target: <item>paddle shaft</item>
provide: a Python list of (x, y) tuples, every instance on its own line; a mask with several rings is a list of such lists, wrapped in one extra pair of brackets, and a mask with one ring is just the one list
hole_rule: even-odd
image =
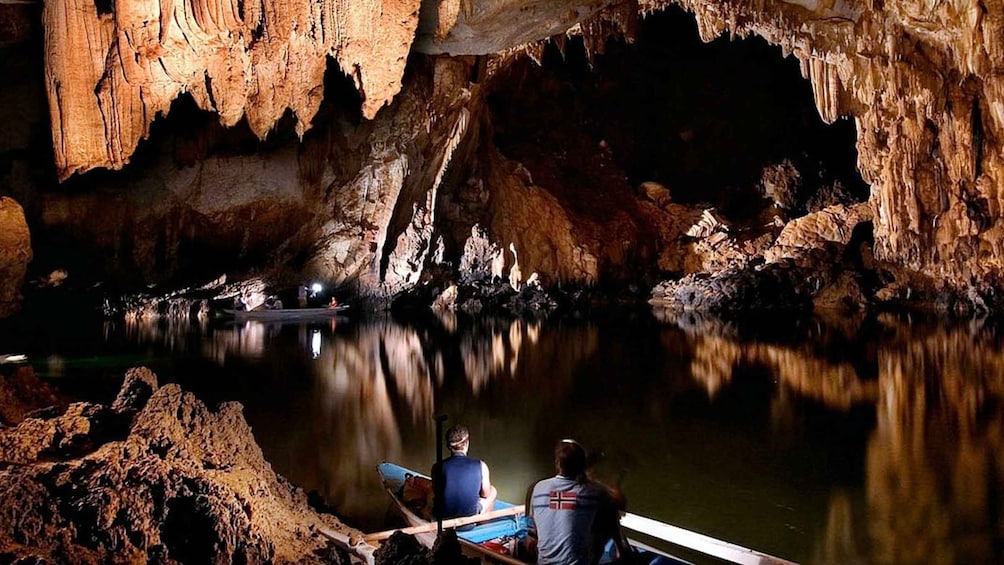
[[(444, 520), (440, 523), (442, 528), (454, 528), (470, 524), (488, 521), (503, 517), (525, 514), (525, 505), (516, 505), (508, 508), (486, 512), (472, 516)], [(426, 524), (399, 529), (388, 530), (365, 535), (364, 539), (370, 543), (387, 539), (396, 532), (411, 534), (426, 533), (436, 531), (439, 527), (439, 522), (431, 522)]]
[[(436, 428), (436, 467), (439, 471), (431, 478), (434, 482), (434, 492), (435, 500), (439, 501), (443, 500), (442, 469), (442, 452), (443, 430), (443, 423), (448, 417), (444, 414), (435, 416)], [(438, 528), (437, 533), (441, 534), (443, 530), (443, 520), (439, 512), (436, 512)]]

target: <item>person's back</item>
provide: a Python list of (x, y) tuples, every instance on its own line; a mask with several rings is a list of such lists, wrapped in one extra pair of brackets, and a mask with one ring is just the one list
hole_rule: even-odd
[(491, 485), (487, 465), (481, 460), (467, 456), (469, 445), (469, 433), (465, 426), (454, 426), (446, 433), (451, 456), (433, 467), (432, 476), (439, 484), (434, 514), (444, 519), (471, 516), (492, 509), (498, 491)]
[(479, 513), (478, 502), (482, 484), (481, 461), (462, 454), (454, 454), (442, 462), (443, 497), (442, 504), (437, 504), (437, 510), (441, 511), (443, 520), (458, 517), (469, 516)]
[(616, 521), (616, 509), (610, 494), (604, 486), (585, 477), (585, 451), (577, 442), (564, 440), (556, 446), (555, 456), (558, 475), (538, 482), (532, 488), (528, 502), (530, 516), (533, 520), (537, 538), (536, 543), (537, 563), (544, 565), (588, 565), (597, 563), (601, 556), (603, 543), (614, 534), (607, 522)]
[(532, 493), (533, 518), (538, 534), (537, 548), (538, 564), (587, 565), (596, 561), (593, 531), (593, 525), (599, 512), (607, 506), (604, 490), (600, 486), (588, 481), (582, 481), (561, 476), (557, 476), (537, 482)]

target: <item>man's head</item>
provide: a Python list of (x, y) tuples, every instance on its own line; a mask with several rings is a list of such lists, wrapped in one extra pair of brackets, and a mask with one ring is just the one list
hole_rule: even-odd
[(563, 476), (571, 478), (577, 478), (585, 473), (586, 467), (586, 451), (579, 443), (571, 439), (564, 439), (559, 441), (555, 449), (555, 466), (558, 473)]
[(451, 453), (466, 453), (469, 446), (469, 432), (465, 425), (454, 425), (447, 430), (446, 437), (448, 447)]

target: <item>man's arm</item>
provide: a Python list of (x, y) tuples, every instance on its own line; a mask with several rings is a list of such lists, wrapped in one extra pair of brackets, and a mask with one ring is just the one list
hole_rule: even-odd
[(485, 499), (484, 507), (484, 511), (490, 511), (494, 509), (494, 505), (497, 497), (497, 491), (495, 487), (491, 485), (488, 467), (486, 463), (483, 461), (481, 462), (482, 478), (481, 492), (480, 494), (481, 498)]
[(598, 534), (600, 539), (596, 540), (604, 545), (608, 539), (613, 539), (619, 559), (624, 559), (635, 552), (628, 542), (624, 532), (620, 526), (621, 512), (626, 511), (626, 502), (620, 490), (600, 483), (596, 483), (602, 490), (600, 509), (594, 524), (599, 529), (593, 534)]
[(490, 480), (489, 470), (486, 463), (483, 461), (481, 461), (481, 473), (482, 481), (480, 493), (481, 498), (488, 498), (492, 488)]

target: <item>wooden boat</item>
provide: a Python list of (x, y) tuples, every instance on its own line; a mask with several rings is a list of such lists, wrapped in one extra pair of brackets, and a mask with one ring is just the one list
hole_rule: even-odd
[[(524, 506), (497, 500), (493, 511), (482, 515), (443, 521), (443, 529), (456, 528), (458, 538), (468, 552), (480, 555), (490, 562), (518, 565), (526, 565), (527, 562), (511, 556), (515, 540), (525, 537), (529, 524)], [(407, 503), (402, 496), (406, 481), (418, 479), (431, 485), (431, 480), (428, 476), (392, 463), (384, 462), (377, 466), (378, 473), (395, 507), (410, 527), (399, 530), (414, 535), (424, 546), (433, 547), (439, 525), (422, 516), (415, 509), (417, 505)], [(689, 562), (629, 538), (638, 558), (634, 563), (648, 565), (690, 565)], [(398, 529), (365, 536), (366, 541), (373, 543), (386, 539)], [(600, 563), (610, 563), (614, 561), (612, 541)]]
[[(395, 507), (410, 527), (420, 529), (408, 533), (413, 533), (426, 547), (432, 547), (437, 534), (438, 524), (428, 519), (430, 497), (420, 505), (406, 503), (402, 496), (406, 482), (413, 478), (431, 486), (431, 480), (428, 476), (392, 463), (385, 462), (377, 465), (377, 470), (386, 489)], [(522, 505), (518, 506), (508, 502), (497, 500), (494, 509), (490, 514), (496, 518), (485, 521), (486, 516), (470, 517), (483, 521), (476, 524), (471, 520), (457, 519), (444, 521), (444, 527), (459, 528), (457, 532), (459, 538), (474, 544), (483, 544), (489, 542), (503, 544), (525, 532), (528, 525)], [(367, 540), (379, 541), (377, 536), (367, 536)]]
[(340, 305), (335, 307), (305, 308), (288, 308), (269, 310), (265, 309), (246, 311), (227, 309), (221, 310), (224, 316), (233, 318), (237, 321), (255, 320), (264, 321), (292, 321), (330, 318), (345, 314), (345, 311), (349, 309), (349, 305)]

